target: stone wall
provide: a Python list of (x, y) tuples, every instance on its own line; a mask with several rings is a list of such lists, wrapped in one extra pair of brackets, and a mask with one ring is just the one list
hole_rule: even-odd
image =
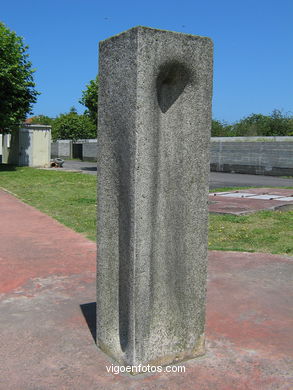
[(83, 143), (83, 160), (88, 161), (97, 161), (97, 141), (95, 140), (87, 140), (90, 142), (87, 142)]
[(58, 140), (54, 142), (52, 142), (51, 147), (51, 158), (56, 158), (71, 159), (72, 157), (72, 141), (70, 140)]
[(51, 158), (55, 158), (59, 157), (60, 158), (67, 159), (78, 158), (76, 154), (78, 149), (73, 146), (81, 146), (81, 150), (82, 150), (80, 158), (85, 161), (97, 161), (97, 139), (85, 139), (81, 140), (78, 140), (74, 142), (71, 140), (59, 140), (52, 142), (51, 147)]
[[(280, 176), (293, 175), (293, 137), (213, 137), (211, 140), (211, 170), (221, 172), (231, 172)], [(68, 140), (60, 140), (52, 144), (52, 157), (72, 158), (72, 141)], [(83, 160), (88, 161), (96, 161), (97, 157), (97, 139), (79, 140), (78, 143), (82, 143), (82, 147)]]
[(219, 172), (230, 172), (278, 176), (293, 175), (293, 137), (213, 137), (211, 140), (211, 170)]

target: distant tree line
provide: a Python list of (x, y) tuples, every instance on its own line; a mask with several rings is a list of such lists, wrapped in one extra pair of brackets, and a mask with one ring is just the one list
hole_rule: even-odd
[(75, 108), (72, 106), (68, 113), (63, 113), (54, 118), (49, 117), (45, 115), (40, 115), (30, 118), (30, 124), (37, 124), (48, 125), (52, 126), (52, 140), (63, 139), (72, 139), (72, 140), (93, 138), (97, 138), (97, 117), (98, 95), (98, 75), (95, 79), (90, 81), (82, 93), (82, 98), (78, 101), (86, 108), (83, 114), (78, 114)]
[[(233, 124), (229, 124), (225, 122), (213, 119), (212, 121), (211, 137), (254, 136), (293, 136), (293, 116), (282, 114), (281, 110), (274, 110), (271, 115), (252, 114)], [(97, 134), (97, 109), (91, 111), (87, 108), (83, 114), (79, 115), (73, 106), (68, 113), (61, 114), (55, 118), (51, 118), (47, 116), (43, 115), (36, 116), (31, 119), (30, 123), (49, 125), (52, 125), (52, 136), (53, 140), (60, 139), (77, 139), (96, 138)], [(93, 105), (94, 109), (97, 106)]]
[[(91, 80), (82, 93), (82, 97), (78, 102), (84, 105), (86, 109), (82, 115), (79, 115), (73, 107), (68, 113), (61, 114), (54, 119), (43, 115), (38, 116), (33, 118), (31, 123), (47, 124), (52, 126), (52, 137), (54, 140), (59, 139), (77, 139), (96, 138), (97, 134), (97, 117), (98, 95), (98, 76), (93, 80)], [(229, 124), (223, 121), (213, 119), (212, 124), (211, 133), (212, 137), (247, 136), (293, 136), (293, 115), (283, 114), (281, 110), (275, 109), (270, 115), (252, 114), (238, 121), (233, 124)]]
[[(35, 90), (35, 85), (33, 77), (34, 71), (27, 52), (28, 48), (24, 43), (23, 38), (18, 36), (0, 21), (0, 131), (10, 131), (19, 126), (32, 111), (32, 106), (36, 102), (39, 92)], [(71, 108), (68, 113), (59, 114), (56, 118), (51, 118), (45, 115), (41, 115), (30, 118), (30, 123), (52, 125), (52, 139), (68, 139), (95, 138), (97, 125), (98, 87), (98, 76), (87, 84), (79, 102), (85, 106), (84, 114), (78, 114), (75, 108)], [(275, 109), (270, 115), (252, 114), (232, 124), (214, 119), (212, 123), (212, 129), (211, 133), (213, 137), (242, 136), (293, 136), (293, 115), (283, 114), (281, 110)]]
[[(47, 124), (52, 125), (52, 137), (54, 140), (59, 139), (77, 139), (96, 138), (98, 95), (98, 87), (99, 85), (98, 76), (93, 80), (91, 80), (83, 92), (79, 103), (83, 104), (86, 108), (83, 114), (79, 115), (73, 107), (69, 113), (61, 114), (55, 119), (42, 115), (33, 118), (32, 123)], [(211, 137), (217, 137), (242, 136), (293, 136), (293, 116), (288, 114), (283, 114), (281, 110), (275, 109), (270, 115), (252, 114), (238, 121), (233, 124), (229, 124), (223, 121), (212, 119)]]
[(49, 117), (44, 115), (41, 115), (30, 118), (29, 124), (33, 124), (50, 125), (52, 128), (52, 140), (63, 139), (70, 139), (75, 140), (80, 139), (97, 138), (97, 127), (94, 121), (86, 114), (78, 114), (75, 108), (71, 107), (70, 111), (67, 113), (63, 113), (54, 118)]
[[(82, 93), (82, 98), (78, 101), (86, 107), (83, 114), (79, 115), (73, 107), (68, 113), (61, 114), (54, 119), (43, 115), (32, 118), (31, 123), (47, 124), (52, 126), (52, 137), (54, 140), (59, 139), (77, 139), (96, 138), (97, 120), (98, 92), (98, 76), (93, 80), (91, 80)], [(213, 119), (211, 133), (212, 137), (247, 136), (293, 136), (293, 115), (285, 114), (280, 110), (276, 109), (270, 115), (256, 114), (252, 114), (232, 124), (229, 124), (223, 121)]]
[(293, 115), (283, 114), (280, 110), (276, 109), (270, 115), (252, 114), (233, 124), (228, 124), (222, 121), (216, 120), (212, 120), (212, 130), (211, 135), (214, 137), (245, 136), (293, 136)]

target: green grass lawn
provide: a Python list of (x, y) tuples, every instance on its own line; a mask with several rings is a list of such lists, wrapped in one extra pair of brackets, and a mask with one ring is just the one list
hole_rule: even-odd
[(278, 211), (260, 211), (256, 213), (242, 216), (214, 214), (210, 214), (209, 223), (209, 249), (261, 252), (278, 253), (293, 255), (293, 211), (282, 212)]
[(0, 186), (14, 194), (22, 200), (56, 219), (60, 222), (76, 231), (85, 235), (91, 240), (95, 240), (96, 236), (96, 176), (70, 172), (41, 170), (38, 169), (18, 167), (10, 170), (5, 170), (5, 166), (0, 166)]
[[(30, 168), (8, 168), (2, 165), (0, 169), (0, 186), (16, 195), (25, 202), (35, 207), (76, 231), (85, 235), (93, 241), (96, 237), (96, 176), (60, 171), (41, 170)], [(274, 211), (263, 211), (245, 216), (239, 216), (210, 214), (209, 243), (209, 249), (245, 251), (253, 251), (273, 253), (280, 253), (293, 255), (293, 211), (282, 212)], [(228, 190), (237, 188), (225, 188)]]

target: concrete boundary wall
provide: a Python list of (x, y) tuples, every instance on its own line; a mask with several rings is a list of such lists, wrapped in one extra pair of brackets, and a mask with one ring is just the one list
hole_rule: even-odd
[[(255, 174), (279, 176), (293, 176), (293, 137), (211, 137), (211, 158), (210, 162), (212, 171)], [(73, 157), (72, 152), (73, 141), (69, 140), (59, 140), (56, 142), (52, 143), (52, 158), (59, 157), (69, 159)], [(85, 161), (97, 161), (97, 139), (89, 139), (87, 140), (79, 140), (74, 143), (78, 144), (82, 144), (82, 159)]]
[(212, 171), (223, 172), (229, 172), (266, 175), (279, 176), (289, 176), (293, 175), (293, 137), (213, 137), (211, 140), (211, 158), (210, 162)]
[(86, 161), (97, 161), (97, 141), (93, 142), (88, 142), (83, 144), (83, 160)]
[(71, 159), (72, 157), (72, 140), (58, 140), (56, 141), (51, 143), (51, 158), (60, 158)]
[(70, 140), (59, 140), (52, 142), (51, 147), (51, 158), (61, 158), (66, 159), (79, 158), (85, 161), (97, 161), (97, 139), (83, 139), (74, 141)]

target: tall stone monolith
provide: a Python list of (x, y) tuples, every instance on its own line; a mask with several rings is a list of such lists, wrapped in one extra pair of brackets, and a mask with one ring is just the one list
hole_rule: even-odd
[(209, 148), (211, 117), (212, 76), (212, 41), (208, 38), (142, 27), (135, 27), (100, 43), (99, 62), (99, 178), (97, 290), (97, 343), (100, 348), (119, 362), (128, 365), (148, 364), (159, 365), (194, 357), (204, 353), (204, 335), (207, 259)]

